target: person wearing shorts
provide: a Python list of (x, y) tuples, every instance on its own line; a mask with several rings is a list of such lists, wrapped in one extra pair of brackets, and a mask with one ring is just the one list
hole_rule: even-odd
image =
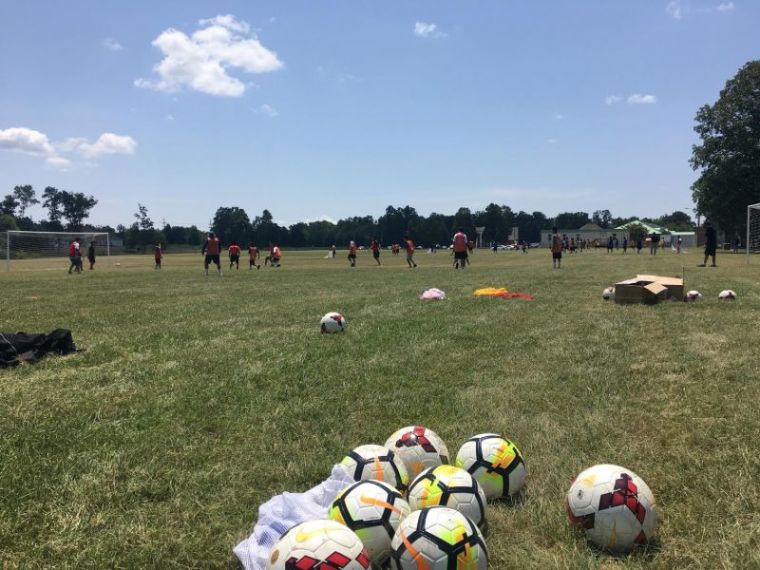
[(462, 228), (459, 227), (452, 240), (454, 257), (455, 258), (454, 265), (454, 269), (463, 269), (466, 267), (468, 255), (468, 240)]
[(154, 246), (154, 260), (155, 264), (154, 266), (154, 270), (160, 270), (161, 268), (162, 259), (163, 255), (161, 246), (160, 242)]
[(553, 234), (551, 238), (551, 248), (553, 263), (553, 268), (557, 269), (561, 267), (561, 263), (563, 247), (562, 238), (559, 234), (557, 227), (552, 227)]
[(258, 269), (260, 269), (260, 264), (257, 263), (258, 257), (259, 257), (259, 253), (258, 249), (254, 243), (250, 242), (248, 247), (249, 259), (249, 270), (251, 270), (254, 266)]
[(96, 255), (95, 244), (92, 240), (88, 246), (87, 257), (90, 265), (89, 269), (93, 271), (96, 261)]
[(350, 267), (354, 268), (356, 266), (356, 262), (357, 248), (355, 241), (351, 240), (349, 244), (349, 252), (347, 257), (350, 264)]
[(68, 252), (70, 261), (70, 267), (67, 273), (71, 274), (73, 270), (77, 273), (81, 272), (82, 263), (81, 258), (81, 251), (80, 244), (77, 238), (74, 238), (70, 244)]
[(270, 257), (270, 267), (280, 267), (281, 251), (278, 245), (274, 245), (271, 250)]
[(380, 245), (377, 239), (373, 237), (370, 247), (373, 257), (379, 267), (381, 265), (380, 258)]
[(704, 222), (705, 246), (704, 262), (698, 266), (704, 268), (707, 264), (708, 258), (711, 257), (712, 261), (711, 267), (717, 267), (716, 263), (717, 241), (717, 233), (710, 220)]
[(228, 252), (230, 263), (230, 271), (232, 268), (234, 264), (239, 271), (239, 262), (241, 249), (239, 245), (234, 241), (228, 248)]
[(415, 251), (415, 245), (413, 241), (408, 236), (404, 236), (404, 240), (406, 251), (406, 261), (409, 268), (416, 268), (417, 264), (415, 263), (413, 258)]
[(207, 240), (204, 243), (202, 247), (202, 254), (205, 256), (204, 261), (204, 267), (206, 276), (208, 276), (209, 270), (209, 265), (212, 263), (217, 266), (218, 276), (222, 276), (222, 271), (220, 263), (220, 248), (221, 250), (219, 239), (215, 236), (214, 232), (209, 232)]

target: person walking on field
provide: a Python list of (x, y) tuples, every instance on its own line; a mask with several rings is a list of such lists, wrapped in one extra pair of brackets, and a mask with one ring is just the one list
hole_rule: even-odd
[(553, 268), (557, 269), (561, 267), (561, 263), (563, 247), (562, 238), (558, 232), (558, 227), (552, 227), (553, 234), (551, 240), (551, 248), (553, 263)]
[(228, 252), (230, 263), (230, 271), (232, 268), (234, 264), (239, 271), (239, 262), (241, 250), (240, 246), (234, 241), (228, 248)]
[(161, 270), (162, 257), (163, 257), (161, 245), (162, 244), (158, 243), (153, 247), (154, 257), (154, 270)]
[(717, 233), (712, 223), (709, 220), (704, 222), (705, 236), (705, 251), (704, 262), (698, 266), (701, 267), (705, 267), (707, 263), (708, 258), (711, 257), (712, 261), (711, 267), (717, 267), (716, 262), (717, 240)]
[(656, 255), (660, 245), (660, 241), (661, 237), (657, 232), (652, 232), (650, 239), (651, 239), (650, 246), (650, 255)]
[(357, 248), (355, 241), (351, 240), (349, 244), (349, 252), (347, 257), (350, 263), (350, 267), (354, 268), (356, 266), (356, 262)]
[(88, 247), (87, 256), (90, 265), (89, 269), (93, 271), (96, 261), (96, 256), (95, 245), (93, 241), (91, 241)]
[(254, 266), (258, 269), (260, 269), (260, 264), (256, 264), (259, 256), (259, 252), (258, 249), (254, 243), (250, 242), (248, 247), (249, 259), (249, 270), (251, 270)]
[(373, 237), (370, 247), (373, 257), (379, 267), (381, 265), (380, 258), (380, 245), (377, 239)]
[(416, 268), (417, 264), (414, 262), (415, 244), (412, 239), (405, 235), (404, 240), (406, 251), (406, 261), (409, 268)]
[(74, 238), (70, 243), (68, 252), (70, 261), (70, 266), (68, 272), (70, 274), (74, 271), (77, 273), (81, 273), (81, 268), (82, 264), (81, 259), (81, 253), (80, 244), (77, 238)]
[(467, 237), (462, 228), (459, 228), (453, 237), (453, 250), (455, 259), (454, 266), (455, 269), (464, 269), (466, 266), (468, 255)]
[(629, 237), (625, 236), (623, 238), (623, 243), (622, 247), (623, 249), (623, 253), (626, 254), (628, 247), (628, 238)]
[(209, 272), (209, 266), (212, 262), (217, 266), (218, 276), (222, 276), (222, 271), (220, 263), (220, 252), (221, 248), (219, 239), (215, 236), (214, 232), (209, 232), (207, 240), (204, 243), (202, 247), (202, 253), (205, 257), (204, 262), (205, 275), (208, 276)]

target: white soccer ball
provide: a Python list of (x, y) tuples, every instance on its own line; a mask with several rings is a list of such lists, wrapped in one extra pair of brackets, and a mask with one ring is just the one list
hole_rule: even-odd
[(724, 290), (720, 292), (718, 296), (719, 300), (727, 301), (731, 301), (736, 300), (736, 293), (732, 290)]
[(603, 291), (602, 296), (604, 300), (614, 300), (615, 296), (615, 287), (611, 286), (606, 288)]
[(337, 312), (330, 312), (324, 315), (320, 321), (320, 328), (322, 333), (337, 333), (345, 331), (347, 324), (344, 316)]
[(328, 512), (328, 518), (345, 525), (357, 534), (367, 550), (371, 562), (378, 567), (382, 566), (390, 553), (391, 541), (402, 520), (410, 514), (411, 508), (397, 489), (380, 481), (369, 480), (358, 482), (341, 491), (333, 502)]
[(340, 461), (343, 466), (347, 468), (350, 474), (356, 481), (367, 480), (376, 480), (387, 483), (401, 491), (405, 491), (409, 484), (409, 478), (408, 473), (403, 463), (393, 451), (378, 445), (369, 444), (360, 446), (354, 449)]
[(488, 566), (488, 552), (482, 533), (474, 522), (458, 511), (445, 507), (433, 507), (414, 512), (402, 521), (393, 539), (391, 546), (391, 568), (395, 570), (448, 570), (452, 568), (466, 568), (472, 570), (486, 570)]
[(114, 264), (116, 265), (115, 266), (119, 267), (122, 265), (120, 264), (122, 263), (118, 262)]
[(458, 452), (455, 461), (455, 465), (466, 470), (480, 485), (488, 499), (497, 499), (507, 497), (512, 497), (520, 491), (524, 485), (527, 474), (526, 467), (522, 455), (515, 444), (497, 434), (478, 434), (464, 443)]
[(425, 469), (449, 463), (449, 452), (443, 440), (433, 431), (422, 426), (408, 426), (398, 430), (385, 441), (385, 447), (395, 451), (397, 455), (403, 462), (412, 480)]
[(615, 553), (629, 552), (637, 545), (643, 545), (653, 539), (657, 524), (657, 516), (653, 494), (645, 482), (632, 471), (616, 465), (603, 464), (594, 466), (580, 473), (571, 486), (566, 498), (566, 508), (571, 523), (583, 529), (589, 541), (599, 547)]
[(266, 570), (288, 570), (304, 568), (342, 568), (348, 570), (366, 570), (370, 568), (370, 561), (366, 549), (357, 535), (343, 524), (329, 520), (312, 520), (297, 525), (288, 530), (279, 540), (272, 549), (266, 564)]
[(685, 300), (688, 302), (694, 302), (702, 300), (703, 296), (699, 291), (693, 290), (691, 290), (686, 293)]
[(483, 490), (474, 478), (465, 470), (452, 465), (444, 465), (433, 468), (426, 469), (413, 481), (409, 488), (408, 496), (409, 504), (414, 512), (432, 506), (444, 506), (455, 509), (470, 518), (477, 525), (482, 527), (485, 523), (486, 517), (486, 496)]

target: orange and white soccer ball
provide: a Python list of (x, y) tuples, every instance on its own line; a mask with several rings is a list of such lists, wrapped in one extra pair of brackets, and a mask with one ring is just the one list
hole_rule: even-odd
[(390, 484), (395, 488), (403, 492), (408, 487), (410, 479), (407, 471), (403, 463), (394, 452), (382, 446), (371, 444), (356, 447), (344, 457), (341, 463), (356, 481), (367, 480), (376, 480)]
[(654, 537), (657, 525), (657, 515), (654, 496), (645, 482), (633, 472), (623, 467), (609, 464), (603, 464), (594, 466), (581, 472), (573, 482), (566, 496), (566, 508), (571, 524), (583, 529), (588, 540), (596, 546), (614, 553), (625, 553), (631, 551), (635, 546), (647, 544)]
[(422, 426), (408, 426), (398, 430), (385, 441), (385, 447), (394, 451), (399, 458), (403, 461), (411, 479), (413, 479), (426, 468), (435, 467), (449, 463), (449, 452), (444, 442), (434, 431)]
[(497, 434), (487, 433), (474, 436), (464, 443), (458, 452), (455, 461), (455, 465), (464, 469), (479, 483), (488, 499), (496, 499), (513, 497), (523, 488), (527, 474), (526, 466), (521, 453), (515, 444)]
[(271, 550), (266, 566), (266, 570), (287, 570), (305, 568), (340, 568), (348, 570), (368, 570), (371, 563), (365, 547), (357, 535), (346, 526), (332, 520), (312, 520), (294, 526), (284, 534)]
[(444, 465), (434, 468), (425, 469), (410, 485), (407, 499), (413, 511), (419, 510), (433, 506), (444, 506), (455, 509), (470, 518), (477, 525), (483, 528), (486, 521), (486, 495), (476, 480), (464, 469), (451, 465)]
[(736, 293), (732, 290), (724, 290), (720, 292), (718, 296), (719, 300), (726, 301), (733, 301), (737, 299)]

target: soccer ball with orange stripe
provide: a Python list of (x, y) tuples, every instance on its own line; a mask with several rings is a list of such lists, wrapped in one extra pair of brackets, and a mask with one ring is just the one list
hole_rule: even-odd
[(370, 444), (357, 447), (344, 457), (341, 463), (356, 481), (367, 480), (376, 480), (390, 484), (400, 491), (405, 491), (409, 483), (409, 476), (404, 464), (393, 451), (378, 445)]
[(523, 457), (515, 444), (497, 434), (489, 433), (474, 436), (464, 443), (458, 452), (455, 461), (455, 465), (468, 471), (483, 489), (488, 499), (495, 499), (512, 497), (521, 490), (524, 485), (527, 472)]
[(431, 507), (414, 512), (402, 521), (392, 541), (391, 548), (391, 568), (395, 570), (448, 570), (454, 568), (466, 568), (470, 570), (486, 570), (488, 566), (488, 552), (483, 536), (475, 523), (460, 512), (447, 507)]
[(443, 465), (435, 468), (431, 468), (424, 471), (413, 481), (409, 488), (408, 498), (411, 509), (415, 511), (434, 506), (445, 506), (456, 510), (464, 514), (472, 520), (483, 529), (486, 521), (486, 497), (479, 485), (467, 471), (452, 465)]
[(378, 568), (384, 563), (390, 553), (391, 541), (401, 521), (410, 514), (411, 509), (398, 490), (387, 484), (379, 481), (369, 480), (358, 482), (341, 491), (332, 504), (328, 512), (328, 518), (345, 525), (357, 534), (367, 549), (371, 562)]

